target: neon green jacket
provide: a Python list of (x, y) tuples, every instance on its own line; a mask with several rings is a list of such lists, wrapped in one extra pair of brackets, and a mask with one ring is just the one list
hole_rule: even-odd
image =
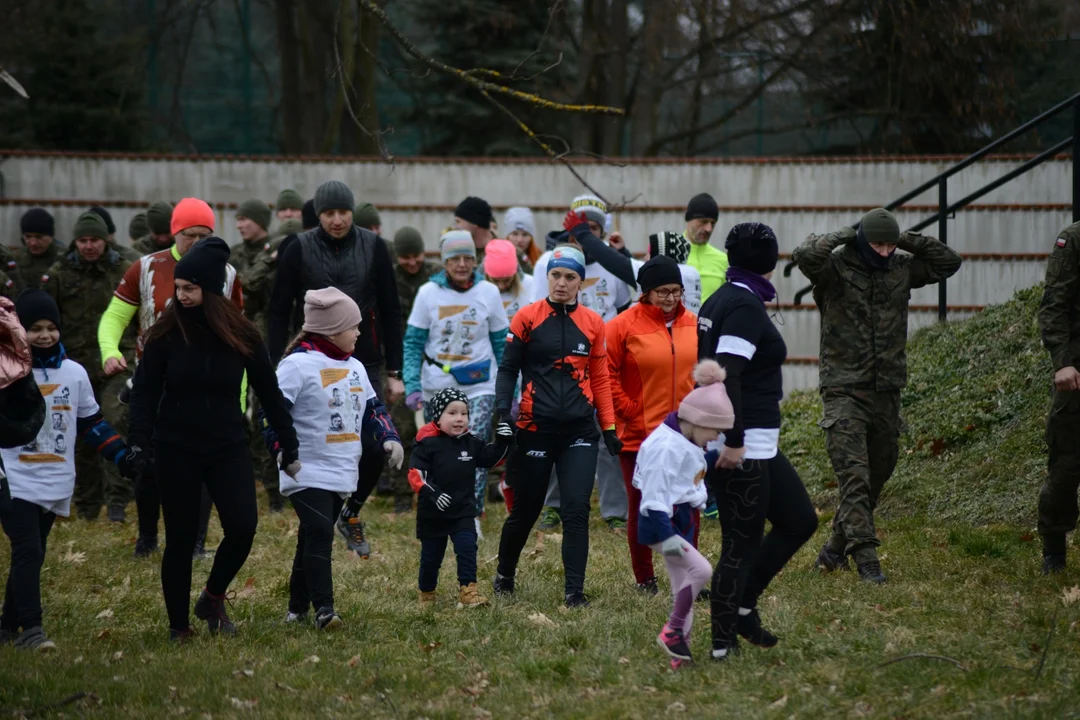
[(691, 250), (687, 264), (697, 269), (701, 277), (702, 295), (701, 300), (703, 304), (725, 282), (729, 263), (726, 252), (718, 249), (709, 244), (702, 245), (691, 243)]

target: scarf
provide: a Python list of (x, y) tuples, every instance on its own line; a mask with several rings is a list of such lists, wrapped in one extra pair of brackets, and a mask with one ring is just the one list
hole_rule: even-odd
[(48, 381), (48, 369), (59, 369), (66, 356), (66, 351), (62, 343), (58, 342), (56, 345), (46, 348), (42, 348), (35, 346), (30, 347), (33, 368), (41, 368), (44, 372), (44, 379)]
[(776, 298), (776, 292), (774, 287), (768, 279), (761, 275), (736, 267), (729, 267), (726, 278), (728, 282), (744, 284), (764, 303), (770, 302)]
[(349, 359), (352, 355), (352, 353), (344, 351), (324, 336), (315, 334), (309, 334), (307, 338), (299, 344), (299, 347), (320, 352), (332, 359), (338, 361), (343, 361)]

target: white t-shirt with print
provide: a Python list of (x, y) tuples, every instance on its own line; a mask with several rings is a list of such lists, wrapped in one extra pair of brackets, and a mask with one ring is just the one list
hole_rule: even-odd
[[(583, 307), (587, 307), (598, 313), (605, 323), (618, 316), (618, 309), (627, 305), (631, 302), (630, 288), (598, 263), (591, 263), (586, 266), (586, 276), (583, 280), (577, 299)], [(552, 253), (548, 251), (538, 258), (534, 271), (533, 302), (548, 298), (547, 265)]]
[(514, 296), (510, 291), (500, 293), (504, 308), (507, 315), (508, 321), (511, 321), (518, 310), (527, 305), (533, 303), (533, 286), (535, 281), (533, 276), (529, 275), (520, 275), (520, 288), (518, 294)]
[[(467, 291), (460, 292), (429, 281), (420, 287), (408, 319), (408, 325), (429, 331), (424, 352), (439, 364), (439, 367), (421, 359), (421, 386), (425, 403), (439, 390), (454, 386), (471, 398), (494, 394), (497, 366), (489, 334), (508, 330), (509, 323), (498, 288), (492, 283), (485, 280), (474, 283)], [(489, 377), (487, 381), (466, 385), (458, 384), (452, 374), (443, 372), (440, 365), (463, 366), (489, 361)]]
[(291, 353), (281, 361), (277, 369), (278, 383), (285, 398), (292, 403), (291, 413), (299, 444), (299, 456), (302, 467), (296, 478), (280, 472), (280, 493), (287, 496), (301, 489), (317, 488), (349, 495), (356, 490), (358, 479), (358, 463), (362, 454), (361, 429), (367, 404), (376, 394), (362, 363), (351, 357), (345, 360), (335, 360), (317, 351)]
[[(696, 315), (700, 314), (702, 302), (702, 290), (700, 273), (696, 268), (685, 264), (679, 264), (684, 289), (682, 301), (687, 310)], [(631, 262), (635, 278), (645, 262), (635, 258)], [(633, 298), (635, 302), (639, 300), (641, 295), (640, 289), (635, 286), (633, 293)]]
[(100, 412), (87, 374), (83, 366), (71, 359), (64, 359), (59, 368), (49, 369), (34, 368), (33, 373), (46, 405), (46, 420), (35, 439), (25, 446), (0, 450), (10, 485), (11, 496), (40, 506), (61, 516), (68, 517), (75, 486), (75, 447), (77, 439), (76, 419), (91, 417)]

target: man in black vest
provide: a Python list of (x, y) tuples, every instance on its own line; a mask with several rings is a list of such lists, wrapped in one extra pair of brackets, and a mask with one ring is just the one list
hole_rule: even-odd
[[(386, 399), (391, 403), (405, 394), (402, 378), (402, 319), (391, 255), (386, 242), (374, 232), (353, 225), (354, 196), (343, 182), (331, 180), (320, 185), (315, 193), (313, 204), (319, 219), (318, 227), (286, 239), (280, 249), (277, 275), (268, 310), (268, 344), (271, 357), (276, 363), (284, 352), (294, 311), (302, 309), (304, 294), (309, 290), (333, 286), (350, 296), (361, 309), (363, 320), (354, 356), (363, 363), (378, 394), (383, 397), (381, 366), (385, 363), (387, 370)], [(358, 514), (378, 480), (385, 459), (382, 449), (373, 437), (365, 437), (357, 492), (346, 502), (337, 526), (352, 550), (365, 557), (371, 553)]]

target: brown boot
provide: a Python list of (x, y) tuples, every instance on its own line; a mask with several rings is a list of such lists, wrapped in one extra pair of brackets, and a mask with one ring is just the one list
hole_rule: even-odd
[(419, 591), (419, 606), (422, 608), (433, 608), (437, 600), (437, 592), (433, 591), (427, 592), (423, 591)]
[(460, 587), (458, 600), (459, 606), (468, 607), (474, 607), (483, 606), (488, 604), (488, 599), (479, 594), (476, 583), (475, 582), (468, 585)]

